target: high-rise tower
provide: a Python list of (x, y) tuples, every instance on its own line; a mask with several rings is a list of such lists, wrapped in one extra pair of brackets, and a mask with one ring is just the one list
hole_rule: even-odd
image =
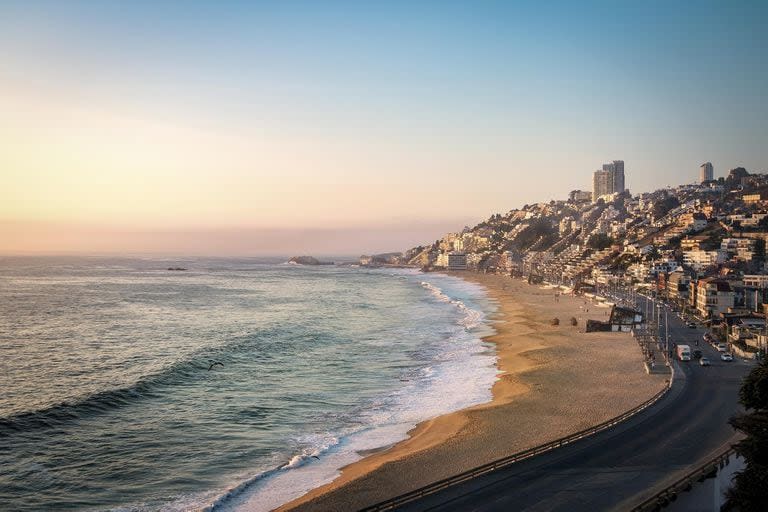
[(615, 160), (612, 162), (613, 170), (613, 175), (614, 191), (619, 193), (624, 192), (625, 188), (624, 160)]
[(593, 175), (593, 190), (592, 199), (595, 203), (601, 196), (613, 193), (613, 172), (606, 169), (596, 170)]
[(623, 192), (625, 188), (624, 160), (615, 160), (609, 163), (603, 164), (602, 169), (594, 172), (593, 177), (593, 201), (597, 201), (600, 196)]
[(713, 170), (713, 165), (709, 162), (700, 165), (700, 176), (699, 174), (700, 183), (707, 181), (711, 181), (714, 179)]

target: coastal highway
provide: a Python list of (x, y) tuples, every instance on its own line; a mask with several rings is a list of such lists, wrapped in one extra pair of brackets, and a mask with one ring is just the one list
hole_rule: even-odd
[(441, 491), (400, 507), (403, 511), (550, 511), (580, 511), (627, 510), (681, 474), (692, 465), (707, 458), (734, 440), (734, 431), (726, 421), (738, 410), (738, 392), (742, 378), (753, 364), (736, 358), (733, 362), (722, 362), (718, 352), (702, 339), (705, 329), (688, 327), (670, 311), (669, 322), (671, 341), (690, 344), (693, 349), (699, 348), (712, 362), (712, 366), (702, 368), (697, 361), (677, 363), (676, 383), (667, 395), (651, 407), (614, 428), (486, 475)]

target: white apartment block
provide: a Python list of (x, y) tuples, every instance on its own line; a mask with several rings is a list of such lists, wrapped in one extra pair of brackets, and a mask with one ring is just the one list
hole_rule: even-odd
[(753, 274), (751, 275), (743, 275), (743, 282), (745, 287), (756, 288), (765, 289), (763, 288), (768, 288), (768, 274)]
[(699, 280), (696, 293), (697, 293), (696, 308), (702, 318), (710, 318), (726, 312), (734, 306), (734, 293), (727, 281), (718, 280), (709, 278)]
[(691, 251), (683, 251), (683, 263), (697, 271), (726, 261), (726, 252), (721, 250), (714, 251), (695, 250)]
[(721, 250), (733, 255), (736, 260), (744, 261), (747, 262), (752, 260), (754, 256), (755, 240), (747, 238), (724, 238), (721, 243)]

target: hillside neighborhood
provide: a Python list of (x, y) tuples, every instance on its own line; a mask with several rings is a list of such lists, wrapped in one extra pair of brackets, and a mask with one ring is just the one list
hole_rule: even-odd
[(532, 280), (566, 284), (577, 289), (586, 286), (601, 288), (620, 286), (644, 289), (667, 301), (688, 318), (704, 322), (730, 343), (739, 356), (753, 358), (765, 352), (766, 343), (765, 311), (768, 304), (768, 270), (766, 266), (766, 241), (768, 237), (768, 174), (752, 174), (742, 167), (731, 169), (724, 178), (713, 179), (711, 163), (701, 165), (700, 182), (634, 195), (624, 188), (624, 161), (615, 161), (594, 172), (593, 191), (573, 190), (567, 199), (527, 205), (507, 212), (494, 214), (478, 225), (448, 234), (428, 245), (414, 247), (404, 252), (361, 257), (361, 265), (409, 265), (425, 269), (470, 270), (508, 275)]

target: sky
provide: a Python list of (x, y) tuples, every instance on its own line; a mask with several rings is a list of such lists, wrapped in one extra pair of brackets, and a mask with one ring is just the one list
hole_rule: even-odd
[(527, 203), (565, 198), (570, 190), (591, 188), (591, 173), (607, 160), (624, 159), (627, 188), (636, 193), (696, 180), (700, 163), (711, 160), (717, 177), (740, 165), (752, 172), (768, 172), (768, 2), (675, 2), (442, 1), (376, 2), (21, 1), (1, 0), (0, 5), (0, 253), (162, 253), (230, 255), (313, 253), (348, 254), (401, 250)]

